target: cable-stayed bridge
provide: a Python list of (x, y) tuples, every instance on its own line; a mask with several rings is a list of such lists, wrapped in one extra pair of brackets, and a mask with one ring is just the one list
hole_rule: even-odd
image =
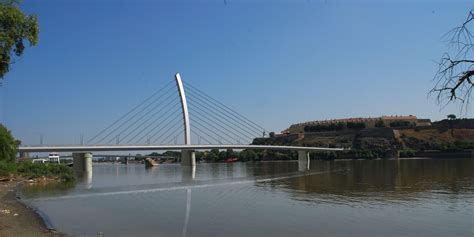
[(309, 151), (339, 151), (344, 150), (339, 148), (258, 145), (250, 145), (254, 138), (264, 136), (269, 133), (266, 129), (225, 105), (191, 84), (182, 81), (180, 75), (176, 73), (175, 80), (169, 82), (126, 113), (87, 140), (86, 144), (74, 146), (19, 146), (19, 152), (73, 152), (75, 164), (80, 162), (87, 170), (92, 156), (91, 152), (100, 151), (166, 150), (181, 150), (181, 165), (196, 166), (194, 151), (198, 150), (221, 149), (256, 149), (279, 150), (293, 150), (298, 151), (299, 160), (309, 162)]

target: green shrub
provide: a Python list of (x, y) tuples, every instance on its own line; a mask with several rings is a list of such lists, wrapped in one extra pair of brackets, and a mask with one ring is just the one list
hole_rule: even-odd
[(1, 124), (0, 125), (0, 161), (2, 161), (13, 162), (15, 159), (17, 151), (16, 150), (20, 142), (14, 139), (14, 138), (11, 134), (11, 133), (6, 127)]
[(379, 120), (375, 123), (375, 127), (381, 128), (386, 127), (383, 120)]
[(15, 173), (17, 169), (16, 164), (12, 162), (8, 162), (3, 160), (0, 160), (0, 176), (9, 176), (11, 174)]
[(308, 125), (304, 127), (304, 131), (307, 132), (315, 132), (334, 131), (340, 131), (345, 129), (346, 128), (346, 124), (341, 122), (337, 122), (339, 123), (323, 124)]
[(346, 126), (348, 127), (346, 128), (353, 129), (362, 129), (366, 128), (366, 124), (362, 122), (347, 122)]
[(415, 155), (415, 150), (409, 149), (402, 149), (404, 150), (400, 150), (399, 153), (400, 158), (407, 158), (414, 157)]
[(18, 172), (31, 178), (35, 178), (43, 176), (49, 176), (48, 165), (50, 164), (35, 164), (30, 161), (25, 161), (18, 164)]
[(447, 143), (439, 145), (438, 148), (439, 150), (449, 152), (454, 152), (461, 151), (465, 149), (470, 149), (472, 146), (472, 144), (468, 143), (460, 142), (462, 141), (456, 141), (458, 142), (451, 143)]
[(75, 177), (72, 168), (62, 164), (47, 164), (33, 163), (30, 161), (26, 161), (18, 164), (17, 170), (19, 174), (26, 176), (30, 178), (36, 178), (44, 176), (47, 177), (56, 177), (62, 180), (67, 182), (74, 181)]
[(406, 127), (415, 126), (415, 124), (411, 122), (407, 121), (394, 121), (389, 124), (390, 127)]

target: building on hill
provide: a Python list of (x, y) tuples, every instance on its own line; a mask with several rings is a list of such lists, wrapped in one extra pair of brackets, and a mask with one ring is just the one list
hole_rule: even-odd
[(305, 132), (305, 127), (313, 125), (328, 125), (342, 123), (364, 123), (366, 128), (383, 127), (389, 127), (397, 123), (408, 124), (412, 126), (431, 126), (431, 119), (419, 119), (413, 115), (409, 115), (407, 116), (387, 116), (375, 117), (361, 118), (363, 117), (355, 118), (333, 119), (328, 120), (310, 121), (302, 123), (293, 124), (287, 129), (281, 132), (284, 134), (288, 134), (301, 133)]

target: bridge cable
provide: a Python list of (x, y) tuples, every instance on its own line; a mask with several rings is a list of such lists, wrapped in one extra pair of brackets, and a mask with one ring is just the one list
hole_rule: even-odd
[[(148, 116), (148, 114), (152, 112), (158, 108), (163, 104), (161, 103), (155, 103), (155, 106), (153, 107), (149, 110), (142, 116), (141, 116), (137, 119), (136, 119), (126, 127), (117, 133), (120, 135), (124, 133), (129, 129), (140, 121)], [(173, 94), (167, 95), (169, 96), (165, 99), (164, 100), (165, 102), (169, 100), (171, 98), (177, 96), (172, 93)], [(126, 139), (122, 137), (121, 137), (121, 139)], [(173, 101), (172, 99), (171, 102)], [(134, 131), (133, 129), (132, 132)], [(128, 137), (128, 134), (127, 135)]]
[(209, 98), (210, 101), (213, 101), (220, 105), (239, 116), (250, 123), (254, 125), (258, 128), (263, 130), (264, 131), (268, 132), (268, 130), (267, 130), (261, 126), (252, 121), (243, 115), (237, 112), (220, 102), (194, 86), (188, 82), (184, 82), (185, 84), (196, 91), (200, 93), (204, 96), (208, 98)]
[[(149, 135), (156, 129), (159, 128), (163, 125), (168, 122), (170, 118), (175, 119), (180, 114), (178, 108), (171, 113), (167, 114), (167, 115), (159, 124), (158, 122), (155, 126), (155, 123), (151, 123), (145, 128), (144, 128), (145, 130), (154, 125), (154, 127), (153, 128), (148, 130), (148, 132), (137, 140), (136, 139), (137, 143), (138, 143), (145, 138), (147, 138), (151, 140), (154, 137)], [(161, 130), (158, 130), (158, 134), (159, 132)], [(163, 117), (162, 115), (161, 117)]]
[[(181, 134), (182, 136), (181, 132), (182, 134), (183, 130), (179, 130), (175, 131), (172, 135), (173, 136), (167, 136), (172, 138), (165, 143), (163, 144), (172, 144), (170, 143), (174, 140), (172, 139), (177, 139)], [(164, 138), (163, 140), (165, 140)]]
[[(200, 132), (204, 134), (213, 140), (217, 141), (218, 143), (222, 144), (220, 140), (215, 138), (214, 137), (210, 135), (206, 132), (200, 129), (199, 126), (193, 126), (193, 129), (196, 129)], [(193, 132), (193, 130), (190, 131)], [(191, 120), (192, 122), (192, 119)]]
[(198, 100), (192, 96), (189, 96), (190, 101), (192, 105), (192, 106), (196, 106), (198, 108), (204, 113), (208, 113), (215, 119), (227, 125), (230, 124), (232, 125), (230, 126), (233, 130), (238, 132), (242, 135), (253, 139), (256, 135), (261, 133), (258, 131), (251, 130), (247, 127), (231, 119), (228, 119), (226, 114), (224, 114), (215, 108), (204, 105)]
[(191, 129), (191, 133), (192, 133), (196, 136), (197, 136), (205, 141), (209, 144), (212, 144), (212, 142), (211, 142), (203, 137), (204, 136), (201, 136), (192, 130)]
[(157, 141), (159, 138), (160, 137), (164, 136), (170, 129), (172, 127), (176, 126), (176, 125), (175, 121), (179, 122), (177, 124), (179, 124), (181, 120), (179, 118), (182, 116), (180, 112), (178, 111), (175, 115), (174, 117), (169, 117), (171, 118), (165, 125), (165, 121), (163, 121), (164, 126), (163, 126), (154, 133), (154, 135), (150, 136), (153, 138), (158, 135), (158, 136), (155, 140)]
[(179, 119), (180, 116), (182, 116), (179, 110), (175, 110), (172, 114), (168, 115), (166, 119), (164, 119), (162, 123), (158, 124), (149, 131), (146, 136), (147, 136), (151, 133), (156, 130), (157, 131), (152, 134), (154, 135), (149, 136), (151, 140), (156, 140), (155, 137), (156, 136), (158, 135), (162, 135), (163, 130), (169, 127), (172, 123), (173, 122)]
[[(144, 101), (123, 116), (112, 124), (117, 125), (118, 123), (118, 128), (116, 125), (114, 130), (114, 126), (110, 126), (103, 130), (92, 139), (88, 141), (91, 142), (95, 140), (101, 136), (103, 136), (101, 140), (96, 141), (96, 143), (100, 143), (101, 142), (108, 137), (113, 133), (119, 128), (121, 127), (136, 116), (138, 114), (151, 105), (152, 105), (153, 101), (150, 102), (151, 99), (155, 99), (156, 98), (152, 98), (158, 93), (154, 93), (154, 96), (150, 97), (148, 97), (146, 101)], [(169, 88), (172, 84), (168, 83), (169, 85), (159, 90), (159, 92)], [(113, 131), (109, 132), (104, 136), (102, 135), (106, 132), (111, 130), (110, 129)], [(160, 98), (164, 95), (163, 94), (159, 94), (159, 98)], [(141, 109), (139, 110), (137, 112), (137, 109)]]
[[(219, 137), (223, 140), (225, 140), (228, 144), (232, 144), (234, 143), (224, 138), (226, 137), (232, 140), (233, 140), (233, 138), (224, 132), (220, 129), (216, 127), (212, 124), (204, 120), (199, 117), (196, 117), (199, 121), (204, 123), (216, 130), (210, 130), (209, 127), (206, 127), (206, 129), (208, 129)], [(216, 133), (215, 131), (217, 131), (221, 133), (221, 134)], [(201, 126), (205, 126), (203, 125), (201, 124)], [(195, 121), (197, 121), (196, 119)]]
[[(161, 144), (168, 145), (167, 143), (164, 143), (170, 136), (181, 133), (185, 130), (184, 129), (180, 130), (182, 129), (177, 129), (175, 130), (171, 130), (173, 132), (169, 133), (165, 138), (165, 135), (167, 132), (163, 133), (163, 136), (164, 138), (160, 139)], [(182, 123), (178, 123), (173, 126), (173, 129), (177, 127), (178, 128), (182, 127), (183, 124)], [(169, 130), (171, 129), (167, 129)]]
[(106, 128), (102, 130), (97, 134), (95, 136), (88, 140), (88, 144), (89, 143), (106, 131), (112, 127), (116, 124), (121, 120), (127, 116), (138, 108), (144, 103), (150, 99), (152, 98), (163, 90), (167, 88), (173, 81), (168, 82), (170, 83), (165, 84), (165, 86), (154, 93), (141, 102), (141, 103), (125, 114), (123, 115)]
[[(210, 104), (203, 99), (199, 98), (199, 95), (194, 94), (194, 92), (190, 92), (192, 93), (188, 93), (190, 100), (194, 103), (198, 104), (203, 107), (209, 110), (210, 111), (215, 111), (214, 113), (223, 119), (230, 121), (231, 120), (238, 124), (239, 124), (243, 131), (252, 136), (259, 136), (261, 131), (254, 128), (249, 127), (245, 122), (240, 119), (240, 121), (234, 116), (227, 113), (222, 112), (221, 110)], [(223, 118), (225, 117), (229, 119), (227, 119)]]
[[(238, 138), (242, 140), (247, 140), (250, 138), (244, 138), (232, 131), (231, 131), (225, 127), (221, 125), (222, 124), (214, 121), (216, 120), (210, 120), (215, 124), (223, 129), (227, 132), (230, 133)], [(190, 107), (190, 110), (197, 113), (199, 115), (204, 116), (203, 114), (199, 112), (195, 109), (193, 108), (195, 107)], [(225, 123), (224, 125), (226, 125)], [(250, 139), (252, 139), (251, 137)]]
[(239, 127), (243, 129), (243, 131), (245, 127), (247, 133), (252, 135), (253, 136), (257, 136), (261, 135), (261, 130), (252, 125), (238, 117), (233, 114), (232, 113), (210, 103), (210, 101), (198, 94), (197, 94), (191, 90), (188, 90), (188, 93), (191, 100), (206, 108), (208, 108), (208, 110), (213, 110), (218, 116), (223, 118), (225, 117), (229, 122), (232, 121), (239, 124), (240, 125)]
[[(162, 142), (166, 139), (167, 139), (170, 134), (170, 130), (172, 135), (174, 133), (172, 132), (176, 130), (172, 130), (178, 126), (178, 128), (180, 123), (179, 120), (171, 120), (170, 122), (170, 126), (165, 130), (163, 129), (164, 132), (159, 135), (153, 142), (154, 143), (160, 140), (160, 142)], [(174, 121), (178, 121), (179, 122), (173, 124)], [(159, 144), (163, 144), (161, 143), (156, 143)], [(165, 137), (165, 135), (169, 135), (167, 136)], [(163, 138), (164, 136), (165, 138)]]
[[(220, 122), (227, 125), (229, 125), (225, 123), (226, 122), (230, 124), (232, 125), (228, 126), (243, 136), (244, 136), (251, 139), (252, 140), (256, 135), (252, 133), (255, 131), (249, 130), (252, 132), (248, 132), (248, 130), (244, 129), (237, 129), (234, 127), (241, 127), (236, 124), (236, 123), (229, 120), (222, 116), (219, 111), (215, 112), (210, 108), (204, 105), (203, 105), (199, 102), (192, 96), (189, 97), (192, 106), (196, 106), (196, 108), (199, 108), (203, 113), (207, 113), (215, 119)], [(240, 131), (243, 131), (247, 134), (245, 134)], [(222, 121), (223, 119), (225, 122)], [(256, 133), (259, 134), (261, 133)]]
[[(163, 118), (163, 122), (158, 124), (155, 126), (150, 130), (142, 137), (138, 140), (137, 140), (138, 142), (142, 140), (146, 137), (156, 129), (161, 127), (165, 122), (166, 121), (168, 121), (168, 119), (172, 118), (173, 119), (169, 121), (171, 121), (178, 119), (181, 114), (179, 112), (181, 108), (178, 108), (171, 113), (164, 119)], [(159, 134), (160, 130), (159, 130), (156, 132), (151, 136), (150, 135), (150, 139), (154, 137), (158, 134)], [(163, 127), (165, 127), (170, 123), (168, 122), (167, 122), (165, 126)], [(171, 116), (175, 115), (174, 116), (174, 117)]]
[(201, 107), (206, 109), (221, 118), (228, 122), (233, 124), (240, 128), (248, 134), (252, 136), (253, 137), (258, 135), (255, 134), (261, 134), (261, 131), (251, 127), (242, 120), (227, 112), (220, 109), (205, 101), (203, 101), (203, 98), (199, 98), (199, 96), (192, 93), (188, 93), (191, 102), (197, 104)]
[[(166, 113), (159, 113), (163, 111), (168, 111), (178, 104), (176, 102), (170, 108), (171, 103), (175, 102), (174, 101), (175, 100), (170, 100), (169, 103), (168, 103), (159, 110), (158, 110), (151, 115), (145, 120), (143, 121), (126, 135), (126, 136), (121, 139), (123, 140), (127, 139), (126, 138), (134, 133), (136, 133), (134, 136), (129, 139), (125, 142), (130, 144), (131, 141), (139, 135), (150, 126), (155, 123), (159, 121)], [(152, 119), (156, 119), (152, 121), (151, 122)], [(138, 132), (138, 133), (135, 132), (139, 131)]]
[(187, 91), (192, 96), (196, 99), (200, 100), (202, 102), (211, 107), (215, 110), (218, 111), (227, 117), (232, 118), (235, 122), (239, 121), (239, 123), (244, 123), (249, 130), (256, 131), (262, 131), (261, 129), (257, 127), (243, 119), (237, 116), (233, 112), (229, 110), (224, 108), (215, 102), (212, 101), (207, 98), (198, 92), (194, 89), (190, 87), (189, 87)]
[[(98, 143), (102, 142), (104, 140), (112, 134), (116, 132), (116, 131), (120, 129), (133, 119), (138, 115), (140, 114), (154, 104), (152, 100), (152, 103), (150, 103), (143, 108), (139, 111), (133, 114), (133, 115), (123, 122), (117, 127), (111, 131), (104, 137), (98, 141)], [(160, 95), (160, 97), (155, 100), (157, 100), (170, 93), (168, 92), (170, 91), (166, 92), (165, 93), (165, 94)], [(109, 141), (110, 143), (113, 139), (110, 141)], [(117, 135), (120, 136), (120, 134)]]
[[(153, 124), (154, 124), (157, 122), (167, 114), (165, 113), (161, 113), (159, 117), (158, 117), (150, 123), (144, 127), (137, 133), (131, 138), (126, 142), (129, 143), (135, 139), (135, 138), (141, 134), (148, 128)], [(178, 103), (180, 102), (176, 102), (171, 106), (169, 106), (172, 101), (170, 103), (164, 106), (163, 110), (165, 110), (165, 108), (167, 108), (171, 109), (180, 104)], [(156, 111), (158, 112), (152, 115), (154, 116), (150, 116), (148, 119), (138, 126), (138, 128), (142, 127), (142, 126), (150, 121), (159, 111)]]
[(206, 126), (202, 124), (200, 124), (202, 123), (192, 118), (190, 119), (192, 119), (194, 123), (196, 123), (204, 128), (218, 136), (220, 139), (217, 140), (220, 142), (222, 142), (219, 140), (225, 140), (223, 141), (230, 143), (228, 144), (232, 144), (233, 143), (229, 141), (223, 137), (221, 135), (210, 129)]
[[(224, 123), (221, 121), (209, 118), (208, 118), (210, 122), (221, 128), (227, 132), (227, 133), (224, 134), (230, 134), (234, 136), (229, 136), (239, 141), (242, 140), (246, 141), (247, 140), (253, 140), (253, 138), (246, 136), (242, 136), (233, 131), (227, 128), (232, 128), (232, 126), (228, 126), (230, 125)], [(203, 116), (204, 115), (193, 107), (189, 107), (191, 111), (196, 113), (199, 115)]]

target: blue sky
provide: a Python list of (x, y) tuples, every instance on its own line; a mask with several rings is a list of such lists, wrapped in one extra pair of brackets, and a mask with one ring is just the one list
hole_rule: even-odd
[(443, 110), (427, 94), (433, 85), (432, 79), (437, 69), (436, 62), (448, 48), (442, 37), (448, 30), (462, 22), (473, 5), (470, 1), (339, 1), (332, 0), (254, 1), (151, 1), (85, 0), (79, 1), (25, 0), (20, 7), (27, 12), (37, 14), (41, 31), (38, 46), (27, 49), (22, 57), (13, 65), (0, 90), (0, 118), (24, 144), (38, 144), (40, 134), (44, 134), (44, 142), (50, 144), (78, 144), (80, 133), (89, 138), (173, 78), (175, 72), (180, 72), (183, 78), (271, 131), (281, 131), (292, 123), (311, 120), (350, 117), (413, 114), (423, 118), (441, 119), (450, 113), (459, 113), (459, 107), (451, 106)]

